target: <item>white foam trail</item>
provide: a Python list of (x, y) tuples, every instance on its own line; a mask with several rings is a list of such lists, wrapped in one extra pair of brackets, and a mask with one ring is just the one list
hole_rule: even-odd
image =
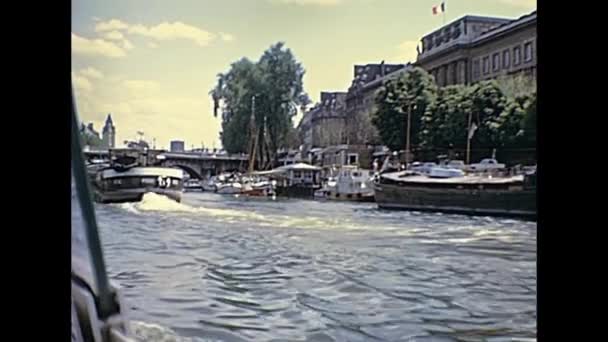
[(262, 215), (250, 210), (195, 207), (183, 203), (179, 203), (165, 196), (154, 193), (146, 193), (140, 202), (118, 204), (118, 207), (132, 213), (139, 214), (152, 211), (192, 213), (199, 213), (208, 217), (212, 217), (224, 222), (233, 223), (247, 221), (267, 226), (287, 228), (333, 229), (343, 229), (354, 230), (366, 228), (353, 222), (347, 222), (330, 218), (326, 218), (303, 216), (269, 215)]
[(174, 331), (166, 327), (161, 326), (156, 324), (147, 323), (138, 321), (130, 321), (130, 330), (134, 337), (139, 341), (162, 342), (190, 342), (194, 341), (190, 338), (186, 338), (178, 336)]
[(129, 203), (123, 203), (115, 204), (115, 206), (131, 213), (137, 214), (141, 213), (137, 210), (135, 203), (127, 202)]
[(179, 203), (165, 196), (154, 193), (146, 193), (140, 202), (135, 203), (136, 209), (143, 211), (167, 211), (190, 212), (194, 212), (195, 208), (185, 204)]
[(137, 321), (130, 321), (129, 324), (130, 332), (137, 341), (154, 342), (222, 342), (224, 341), (215, 338), (211, 339), (203, 338), (194, 338), (179, 336), (176, 332), (169, 328), (156, 324)]

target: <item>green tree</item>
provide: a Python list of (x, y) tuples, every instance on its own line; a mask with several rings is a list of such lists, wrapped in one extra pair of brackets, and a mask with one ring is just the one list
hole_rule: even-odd
[(251, 116), (253, 108), (253, 98), (255, 97), (254, 133), (258, 135), (257, 155), (258, 165), (266, 165), (276, 160), (276, 153), (278, 149), (292, 144), (293, 117), (297, 114), (298, 109), (307, 105), (310, 101), (304, 90), (302, 81), (305, 71), (301, 64), (296, 60), (290, 49), (286, 48), (283, 43), (279, 42), (265, 51), (257, 63), (244, 58), (232, 64), (229, 71), (218, 75), (218, 82), (216, 86), (211, 92), (214, 102), (214, 115), (221, 111), (222, 119), (222, 127), (221, 138), (224, 148), (231, 153), (248, 152), (252, 141)]
[(407, 113), (411, 109), (410, 143), (412, 147), (419, 144), (424, 134), (420, 134), (422, 118), (434, 101), (437, 91), (433, 77), (421, 68), (416, 67), (393, 79), (387, 80), (381, 88), (376, 93), (375, 101), (376, 107), (371, 121), (376, 127), (383, 142), (393, 151), (405, 148), (406, 135)]
[(508, 117), (504, 112), (509, 104), (507, 97), (503, 94), (496, 81), (483, 81), (473, 85), (471, 93), (472, 111), (472, 119), (478, 128), (472, 139), (472, 143), (479, 148), (487, 148), (489, 149), (496, 148), (502, 145), (504, 137), (501, 133), (501, 130)]
[(420, 137), (421, 141), (421, 147), (430, 148), (446, 148), (450, 146), (461, 148), (465, 148), (467, 140), (467, 132), (468, 116), (472, 109), (472, 103), (470, 99), (471, 88), (460, 85), (454, 85), (438, 89), (436, 100), (430, 105), (422, 118)]
[(87, 131), (87, 127), (83, 124), (81, 124), (80, 131), (81, 143), (82, 141), (83, 146), (96, 147), (100, 147), (102, 144), (102, 140), (97, 136)]
[(534, 148), (536, 145), (537, 126), (536, 119), (537, 121), (536, 106), (537, 98), (536, 93), (533, 93), (528, 96), (522, 102), (522, 106), (524, 111), (524, 115), (522, 124), (523, 134), (523, 144), (525, 147)]

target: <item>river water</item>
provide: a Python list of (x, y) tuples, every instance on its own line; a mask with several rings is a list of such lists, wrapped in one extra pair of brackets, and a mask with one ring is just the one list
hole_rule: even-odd
[(412, 212), (378, 210), (375, 204), (240, 198), (207, 193), (186, 193), (181, 204), (153, 194), (146, 195), (141, 203), (96, 205), (104, 252), (111, 278), (122, 287), (133, 331), (142, 340), (159, 341), (535, 341), (536, 332), (536, 223), (519, 220)]

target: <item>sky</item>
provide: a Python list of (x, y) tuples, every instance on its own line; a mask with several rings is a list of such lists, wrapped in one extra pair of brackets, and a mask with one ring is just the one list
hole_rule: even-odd
[[(144, 131), (146, 141), (155, 142), (156, 148), (169, 148), (170, 140), (184, 140), (187, 148), (220, 148), (221, 117), (213, 117), (213, 104), (208, 92), (216, 85), (217, 74), (228, 70), (230, 65), (242, 57), (257, 61), (264, 51), (277, 41), (283, 41), (305, 68), (304, 88), (314, 102), (319, 101), (320, 91), (346, 91), (352, 81), (354, 64), (415, 62), (416, 46), (422, 36), (442, 26), (444, 17), (432, 15), (432, 6), (440, 4), (441, 0), (72, 0), (72, 77), (80, 120), (92, 124), (100, 132), (107, 115), (111, 113), (116, 130), (116, 142), (119, 147), (124, 140), (137, 138), (137, 131)], [(445, 23), (450, 22), (468, 14), (515, 18), (536, 10), (536, 0), (451, 0), (446, 2)], [(293, 122), (299, 121), (300, 113)]]

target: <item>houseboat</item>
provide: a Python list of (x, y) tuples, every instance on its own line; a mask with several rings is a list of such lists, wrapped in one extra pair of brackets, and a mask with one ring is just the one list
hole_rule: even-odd
[(183, 190), (183, 173), (181, 169), (160, 167), (163, 157), (160, 151), (133, 149), (111, 149), (110, 154), (110, 161), (109, 166), (98, 170), (93, 181), (93, 191), (95, 200), (102, 203), (129, 202), (141, 201), (145, 193), (154, 193), (165, 196), (178, 202), (181, 201)]
[(502, 216), (514, 216), (535, 219), (537, 211), (536, 206), (536, 191), (535, 174), (498, 177), (476, 175), (464, 176), (443, 177), (439, 178), (422, 175), (409, 171), (402, 171), (381, 174), (374, 185), (376, 202), (381, 209), (393, 209), (448, 212), (477, 215)]
[(322, 169), (319, 167), (303, 163), (297, 163), (295, 164), (285, 165), (269, 171), (264, 171), (253, 173), (258, 176), (264, 176), (268, 178), (276, 184), (275, 191), (277, 196), (305, 198), (313, 198), (315, 192), (321, 188), (321, 184), (320, 173)]

